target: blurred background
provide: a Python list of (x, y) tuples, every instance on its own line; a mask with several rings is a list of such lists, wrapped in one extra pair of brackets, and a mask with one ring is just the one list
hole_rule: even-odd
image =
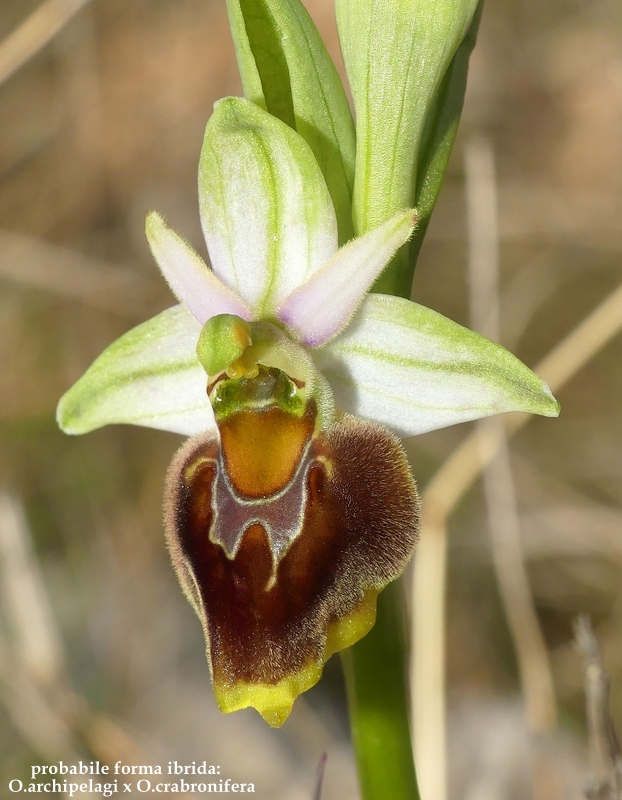
[[(223, 0), (89, 0), (63, 25), (62, 3), (43, 3), (44, 14), (34, 0), (0, 0), (0, 784), (29, 777), (29, 765), (78, 759), (145, 764), (202, 761), (220, 765), (222, 776), (255, 784), (257, 798), (311, 800), (319, 758), (328, 752), (323, 800), (355, 800), (357, 793), (339, 662), (333, 658), (320, 685), (299, 699), (283, 729), (270, 730), (252, 710), (221, 716), (212, 698), (200, 626), (178, 588), (164, 545), (161, 517), (162, 478), (180, 437), (148, 430), (113, 426), (76, 439), (61, 434), (53, 419), (58, 398), (108, 344), (129, 328), (172, 304), (170, 294), (151, 260), (144, 234), (145, 213), (155, 207), (204, 254), (198, 215), (196, 173), (204, 126), (216, 98), (241, 92)], [(581, 659), (573, 644), (573, 619), (582, 612), (590, 614), (612, 684), (612, 714), (622, 724), (622, 337), (612, 337), (556, 392), (564, 410), (558, 420), (533, 419), (513, 438), (503, 471), (510, 478), (518, 572), (503, 561), (503, 532), (494, 532), (494, 477), (467, 490), (448, 522), (446, 642), (450, 797), (473, 800), (581, 798), (589, 775)], [(473, 208), (480, 183), (495, 202), (487, 204), (498, 227), (500, 341), (532, 367), (616, 289), (622, 276), (622, 7), (614, 0), (488, 0), (471, 69), (462, 128), (415, 276), (414, 299), (469, 325), (469, 260), (473, 258)], [(412, 439), (405, 445), (423, 489), (472, 428), (464, 425)], [(511, 580), (503, 583), (503, 563), (527, 578), (527, 622), (540, 653), (530, 674), (521, 671), (521, 629), (509, 627), (504, 606), (512, 602)], [(307, 0), (307, 5), (341, 70), (331, 0)], [(18, 68), (11, 32), (30, 18), (30, 27), (19, 47), (37, 51)], [(525, 705), (525, 682), (538, 685)]]

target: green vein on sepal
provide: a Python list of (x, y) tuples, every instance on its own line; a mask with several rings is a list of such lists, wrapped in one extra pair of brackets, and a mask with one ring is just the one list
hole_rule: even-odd
[(388, 424), (402, 435), (408, 436), (460, 422), (509, 411), (521, 411), (550, 416), (558, 415), (559, 405), (544, 382), (505, 348), (427, 308), (396, 297), (375, 294), (368, 296), (348, 329), (338, 338), (317, 353), (318, 365), (331, 383), (338, 406), (344, 410)]
[(217, 102), (206, 129), (199, 167), (199, 194), (201, 218), (214, 272), (252, 307), (255, 317), (272, 317), (281, 301), (332, 256), (337, 246), (337, 228), (335, 214), (326, 183), (310, 148), (303, 138), (287, 125), (250, 101), (240, 98), (226, 98)]
[(131, 330), (111, 344), (93, 363), (86, 372), (62, 397), (57, 408), (57, 422), (65, 433), (81, 434), (112, 423), (132, 423), (190, 435), (213, 426), (213, 417), (206, 393), (206, 376), (196, 357), (195, 349), (201, 326), (185, 307), (180, 305), (169, 309)]
[(313, 22), (300, 0), (227, 0), (228, 13), (245, 96), (292, 127), (307, 141), (323, 173), (337, 214), (340, 245), (352, 238), (351, 200), (354, 177), (355, 143), (354, 123), (345, 92), (335, 67)]

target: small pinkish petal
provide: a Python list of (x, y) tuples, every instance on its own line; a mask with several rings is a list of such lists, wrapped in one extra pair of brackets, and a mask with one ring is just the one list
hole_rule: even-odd
[(226, 313), (233, 314), (247, 320), (252, 318), (251, 311), (243, 301), (211, 271), (197, 253), (176, 233), (168, 226), (157, 212), (149, 212), (146, 222), (146, 235), (153, 255), (172, 292), (191, 312), (198, 321), (202, 324), (215, 315)]
[(399, 212), (379, 227), (354, 240), (342, 248), (312, 276), (285, 299), (277, 311), (277, 317), (291, 329), (304, 344), (315, 347), (323, 344), (341, 332), (348, 323), (374, 281), (385, 267), (398, 248), (408, 240), (417, 222), (417, 214), (413, 209)]

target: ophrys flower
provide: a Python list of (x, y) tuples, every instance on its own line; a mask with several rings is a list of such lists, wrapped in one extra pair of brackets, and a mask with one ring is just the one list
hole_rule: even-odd
[(403, 568), (415, 543), (418, 511), (416, 488), (397, 438), (502, 411), (519, 410), (555, 415), (558, 408), (547, 387), (509, 352), (428, 309), (397, 297), (365, 294), (398, 247), (408, 239), (417, 217), (408, 209), (338, 250), (335, 214), (324, 179), (308, 145), (296, 132), (249, 101), (230, 97), (218, 103), (206, 129), (199, 173), (201, 219), (213, 270), (156, 214), (148, 215), (147, 234), (155, 258), (180, 303), (125, 335), (106, 350), (59, 403), (59, 422), (66, 432), (81, 433), (111, 422), (132, 422), (194, 435), (176, 455), (167, 477), (166, 531), (173, 562), (183, 588), (202, 621), (217, 700), (224, 711), (252, 705), (273, 725), (286, 719), (296, 695), (317, 681), (328, 656), (359, 639), (373, 624), (376, 596)]

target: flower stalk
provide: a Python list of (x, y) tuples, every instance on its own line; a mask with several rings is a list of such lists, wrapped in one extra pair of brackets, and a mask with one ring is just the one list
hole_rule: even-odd
[(419, 792), (411, 742), (407, 672), (408, 651), (405, 621), (405, 603), (402, 581), (398, 580), (389, 586), (378, 599), (376, 624), (367, 636), (342, 654), (353, 743), (356, 756), (362, 800), (380, 800), (385, 797), (394, 800), (419, 800)]

